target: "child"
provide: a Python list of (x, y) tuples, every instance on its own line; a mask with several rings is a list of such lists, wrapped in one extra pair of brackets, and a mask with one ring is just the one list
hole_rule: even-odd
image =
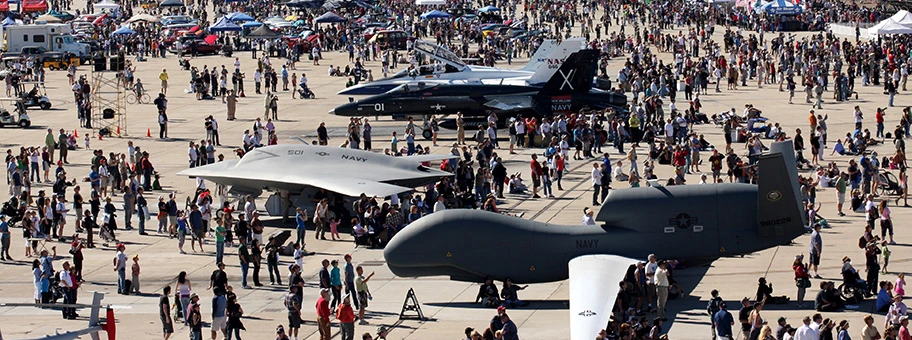
[(88, 134), (87, 133), (84, 137), (84, 143), (86, 150), (90, 149), (90, 139)]
[(882, 247), (883, 262), (882, 273), (887, 275), (888, 271), (887, 266), (888, 266), (890, 254), (891, 253), (889, 249), (888, 248), (888, 242), (883, 240)]
[(341, 222), (341, 218), (336, 218), (335, 220), (330, 223), (331, 234), (332, 240), (336, 240), (337, 236), (341, 241), (341, 237), (338, 232), (337, 227)]
[(140, 283), (139, 278), (140, 270), (139, 259), (138, 255), (134, 255), (133, 259), (132, 270), (132, 286), (133, 290), (136, 294), (140, 294)]
[(294, 252), (293, 256), (296, 263), (300, 268), (303, 268), (303, 258), (304, 254), (299, 243), (295, 243), (294, 246)]

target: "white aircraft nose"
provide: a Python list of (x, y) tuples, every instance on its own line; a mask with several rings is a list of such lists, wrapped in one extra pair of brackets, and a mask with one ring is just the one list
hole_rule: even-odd
[(327, 112), (331, 115), (334, 115), (335, 113), (335, 109), (332, 109)]

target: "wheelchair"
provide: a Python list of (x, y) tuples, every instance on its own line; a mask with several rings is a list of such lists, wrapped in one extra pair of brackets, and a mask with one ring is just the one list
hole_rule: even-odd
[(837, 289), (841, 297), (845, 302), (847, 304), (857, 304), (864, 300), (867, 297), (869, 297), (869, 293), (866, 281), (862, 280), (857, 272), (846, 271), (842, 273), (843, 278), (843, 282)]

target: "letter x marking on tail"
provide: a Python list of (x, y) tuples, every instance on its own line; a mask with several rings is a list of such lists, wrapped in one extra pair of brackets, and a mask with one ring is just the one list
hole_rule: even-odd
[(570, 90), (574, 90), (574, 89), (570, 81), (570, 78), (572, 78), (574, 73), (576, 70), (575, 69), (571, 70), (566, 74), (561, 70), (558, 70), (559, 74), (562, 76), (563, 80), (559, 90), (563, 90), (565, 85), (566, 86), (570, 88)]

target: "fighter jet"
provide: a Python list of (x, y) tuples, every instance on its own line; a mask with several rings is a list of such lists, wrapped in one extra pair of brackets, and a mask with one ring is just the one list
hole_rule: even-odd
[[(471, 84), (481, 84), (485, 82), (500, 83), (504, 82), (524, 85), (528, 81), (545, 81), (551, 76), (546, 71), (538, 77), (543, 79), (529, 79), (542, 66), (548, 70), (550, 65), (565, 59), (572, 53), (580, 50), (585, 46), (585, 42), (582, 38), (566, 39), (559, 46), (555, 40), (545, 40), (533, 55), (528, 64), (520, 69), (509, 69), (493, 67), (467, 65), (457, 56), (447, 49), (432, 43), (421, 40), (416, 41), (414, 50), (432, 60), (432, 64), (417, 66), (415, 70), (411, 70), (407, 67), (401, 70), (390, 77), (349, 87), (338, 92), (339, 95), (378, 95), (389, 91), (403, 84), (415, 83), (419, 81), (430, 83), (462, 85)], [(550, 67), (550, 74), (554, 72), (557, 67)]]
[[(238, 160), (229, 160), (181, 171), (178, 175), (194, 178), (201, 177), (206, 180), (230, 187), (232, 192), (257, 196), (264, 191), (284, 191), (300, 198), (312, 197), (320, 189), (350, 197), (357, 197), (363, 193), (369, 196), (384, 197), (410, 191), (417, 187), (438, 181), (441, 177), (452, 176), (451, 173), (423, 166), (419, 163), (452, 158), (452, 155), (422, 155), (397, 157), (356, 149), (322, 146), (287, 144), (255, 148)], [(307, 206), (306, 202), (295, 206)]]
[(598, 225), (551, 225), (478, 210), (449, 210), (428, 215), (411, 224), (393, 237), (383, 254), (393, 274), (401, 277), (448, 276), (453, 280), (480, 282), (487, 276), (500, 281), (510, 277), (515, 283), (534, 283), (570, 280), (571, 340), (590, 339), (607, 325), (619, 288), (629, 266), (647, 254), (653, 253), (661, 259), (688, 259), (711, 260), (721, 257), (741, 255), (788, 243), (805, 231), (792, 141), (771, 143), (771, 152), (760, 156), (758, 185), (735, 183), (618, 189), (611, 191), (597, 216)]
[[(528, 116), (547, 116), (575, 112), (585, 108), (596, 109), (612, 108), (623, 111), (627, 101), (626, 95), (591, 88), (596, 69), (599, 52), (595, 50), (581, 50), (570, 55), (559, 67), (556, 73), (551, 69), (552, 76), (542, 86), (524, 85), (504, 85), (500, 84), (462, 85), (428, 83), (404, 84), (387, 93), (344, 104), (330, 111), (330, 114), (345, 116), (436, 115), (440, 116), (451, 115), (461, 112), (464, 117), (485, 117), (492, 111), (502, 118), (519, 115)], [(531, 79), (535, 79), (549, 68), (542, 66)]]
[[(17, 307), (54, 309), (67, 308), (82, 309), (89, 308), (88, 327), (82, 329), (40, 336), (22, 340), (68, 340), (84, 338), (85, 335), (89, 335), (91, 339), (96, 340), (100, 339), (99, 332), (105, 332), (108, 340), (116, 340), (116, 320), (114, 312), (115, 309), (130, 309), (130, 306), (102, 306), (102, 302), (105, 293), (101, 292), (92, 292), (93, 296), (93, 301), (91, 305), (83, 304), (59, 304), (49, 303), (45, 304), (25, 303), (0, 303), (0, 307)], [(100, 315), (103, 307), (105, 314), (105, 318), (103, 321)]]

